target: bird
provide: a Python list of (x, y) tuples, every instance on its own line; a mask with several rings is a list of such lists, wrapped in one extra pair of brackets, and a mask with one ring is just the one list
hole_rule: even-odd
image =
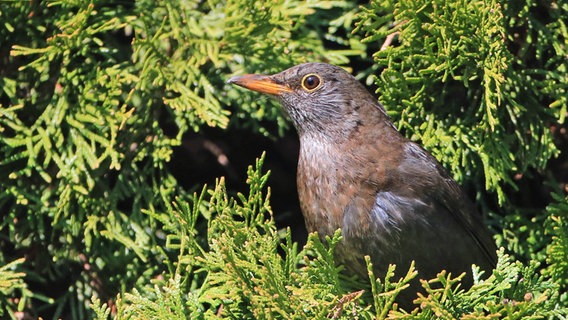
[[(299, 136), (300, 148), (297, 170), (297, 187), (301, 210), (308, 232), (317, 232), (321, 240), (332, 236), (340, 228), (342, 240), (335, 247), (336, 262), (344, 265), (346, 272), (363, 277), (369, 277), (364, 256), (370, 257), (375, 275), (385, 276), (389, 264), (396, 264), (398, 273), (405, 275), (413, 260), (420, 279), (434, 279), (442, 269), (456, 276), (468, 271), (468, 276), (462, 280), (465, 287), (472, 285), (471, 266), (474, 264), (489, 273), (496, 265), (496, 246), (477, 209), (445, 168), (424, 148), (407, 138), (397, 130), (383, 106), (355, 77), (340, 67), (325, 63), (314, 62), (297, 65), (274, 75), (248, 74), (232, 77), (228, 83), (275, 97), (288, 115)], [(410, 305), (417, 294), (413, 292), (402, 305)], [(419, 291), (419, 283), (413, 283), (414, 291)]]

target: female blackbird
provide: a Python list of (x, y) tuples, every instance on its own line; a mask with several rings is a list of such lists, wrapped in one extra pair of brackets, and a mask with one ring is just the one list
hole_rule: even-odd
[[(299, 135), (300, 149), (297, 177), (297, 185), (303, 215), (309, 232), (317, 231), (320, 237), (331, 236), (340, 227), (343, 240), (336, 248), (336, 258), (350, 271), (364, 277), (368, 276), (363, 256), (370, 255), (376, 274), (383, 276), (389, 264), (396, 264), (401, 272), (406, 272), (413, 259), (421, 279), (432, 279), (444, 268), (455, 276), (470, 270), (473, 263), (489, 272), (496, 264), (495, 245), (482, 223), (480, 216), (457, 184), (431, 154), (399, 133), (393, 125), (383, 107), (354, 77), (339, 67), (323, 63), (307, 63), (296, 66), (274, 75), (245, 75), (232, 78), (228, 82), (245, 88), (277, 97), (289, 115)], [(465, 284), (472, 283), (469, 276)]]

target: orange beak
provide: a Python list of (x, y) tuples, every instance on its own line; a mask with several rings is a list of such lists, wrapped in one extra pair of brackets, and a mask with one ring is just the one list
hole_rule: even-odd
[(292, 92), (293, 90), (287, 86), (276, 82), (269, 76), (252, 74), (246, 74), (248, 75), (237, 76), (232, 78), (228, 80), (228, 83), (236, 84), (247, 89), (262, 93), (279, 96), (283, 93), (288, 92)]

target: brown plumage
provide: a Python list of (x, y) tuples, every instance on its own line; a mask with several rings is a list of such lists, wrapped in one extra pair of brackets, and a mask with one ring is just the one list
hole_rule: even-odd
[[(300, 140), (300, 153), (297, 176), (298, 191), (302, 210), (308, 230), (318, 232), (321, 237), (330, 236), (341, 227), (343, 240), (336, 250), (337, 259), (350, 271), (363, 277), (367, 275), (363, 255), (369, 255), (379, 276), (383, 276), (389, 263), (396, 263), (400, 272), (405, 272), (414, 259), (420, 278), (429, 279), (444, 269), (455, 275), (465, 272), (471, 273), (471, 265), (475, 264), (489, 271), (495, 266), (495, 245), (481, 221), (481, 217), (456, 183), (432, 155), (400, 134), (393, 125), (381, 104), (351, 75), (339, 67), (322, 63), (308, 63), (296, 66), (272, 76), (247, 75), (231, 78), (229, 82), (256, 91), (276, 96), (280, 100), (298, 132)], [(465, 284), (472, 283), (470, 276)]]

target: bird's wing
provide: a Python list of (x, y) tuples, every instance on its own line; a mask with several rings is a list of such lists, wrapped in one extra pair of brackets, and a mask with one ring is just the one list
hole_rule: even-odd
[[(496, 250), (495, 245), (484, 224), (480, 215), (457, 183), (450, 177), (448, 173), (434, 157), (415, 143), (407, 142), (405, 146), (403, 161), (398, 168), (403, 180), (416, 183), (422, 187), (414, 191), (411, 186), (407, 189), (430, 207), (436, 208), (435, 212), (440, 219), (454, 219), (465, 235), (469, 236), (483, 253), (487, 266), (494, 267), (496, 263)], [(415, 194), (422, 191), (423, 195)]]

